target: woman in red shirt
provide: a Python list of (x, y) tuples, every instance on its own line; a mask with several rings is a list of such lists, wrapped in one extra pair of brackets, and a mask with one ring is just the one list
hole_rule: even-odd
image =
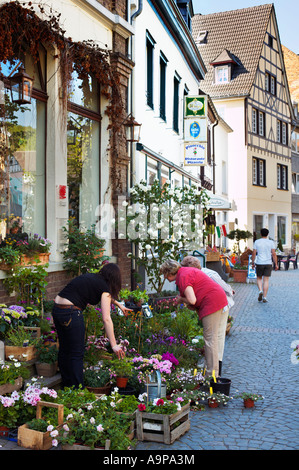
[(160, 271), (169, 282), (175, 281), (180, 293), (180, 301), (186, 303), (189, 307), (197, 310), (199, 318), (202, 322), (203, 328), (203, 334), (205, 345), (205, 353), (206, 375), (211, 376), (214, 370), (217, 378), (219, 372), (218, 345), (218, 329), (221, 316), (223, 309), (227, 304), (227, 298), (223, 289), (205, 274), (201, 271), (195, 268), (187, 267), (183, 267), (177, 262), (173, 260), (168, 260), (162, 264)]

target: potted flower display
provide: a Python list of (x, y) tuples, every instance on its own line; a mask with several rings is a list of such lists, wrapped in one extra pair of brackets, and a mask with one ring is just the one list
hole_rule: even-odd
[(36, 345), (37, 355), (37, 359), (35, 363), (36, 371), (39, 376), (50, 377), (54, 376), (56, 374), (58, 365), (58, 350), (55, 344), (45, 344), (43, 336)]
[(98, 394), (104, 394), (109, 395), (111, 388), (111, 373), (108, 367), (101, 365), (96, 366), (92, 366), (88, 367), (84, 370), (84, 383), (87, 389), (91, 392)]
[(237, 261), (234, 266), (233, 269), (233, 276), (234, 282), (239, 283), (245, 283), (247, 278), (247, 276), (248, 266), (244, 265), (243, 265), (238, 261)]
[(38, 338), (35, 337), (34, 334), (27, 330), (23, 326), (15, 329), (11, 329), (7, 334), (5, 340), (5, 356), (6, 360), (10, 359), (13, 357), (18, 360), (22, 362), (26, 362), (30, 361), (36, 357), (36, 346), (38, 342)]
[(13, 357), (12, 360), (8, 362), (0, 363), (0, 395), (8, 394), (21, 389), (23, 383), (23, 379), (29, 378), (30, 373), (28, 368), (23, 364)]
[(243, 392), (234, 396), (236, 397), (234, 398), (239, 398), (243, 399), (244, 407), (247, 408), (253, 408), (257, 400), (263, 400), (264, 398), (262, 395), (254, 393), (248, 392)]
[(133, 374), (133, 365), (131, 360), (127, 358), (123, 358), (125, 359), (115, 359), (110, 362), (110, 367), (112, 375), (112, 376), (116, 377), (116, 383), (117, 387), (122, 388), (126, 388), (129, 379)]
[(226, 405), (231, 398), (231, 397), (219, 392), (215, 392), (217, 393), (209, 393), (211, 394), (207, 396), (208, 404), (208, 405), (210, 408), (214, 408), (219, 407), (220, 404)]

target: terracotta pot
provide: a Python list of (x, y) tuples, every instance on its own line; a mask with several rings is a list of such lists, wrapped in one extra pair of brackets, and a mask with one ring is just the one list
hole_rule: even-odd
[(247, 274), (247, 270), (237, 269), (233, 269), (233, 276), (234, 282), (241, 283), (246, 283)]
[(8, 434), (10, 430), (8, 427), (4, 426), (0, 426), (0, 438), (3, 437), (8, 437)]
[(208, 406), (211, 408), (215, 408), (219, 407), (219, 403), (214, 400), (208, 400)]
[(244, 404), (245, 409), (246, 408), (250, 408), (254, 407), (254, 400), (253, 400), (249, 398), (247, 399), (245, 399), (243, 400)]
[(117, 377), (116, 380), (116, 384), (118, 388), (126, 388), (128, 380), (128, 378), (126, 377)]

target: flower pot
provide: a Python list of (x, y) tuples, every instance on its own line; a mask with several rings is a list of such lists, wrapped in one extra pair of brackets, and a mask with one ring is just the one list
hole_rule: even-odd
[(218, 392), (225, 395), (229, 396), (231, 383), (231, 380), (226, 378), (218, 377), (216, 382), (214, 382), (213, 378), (210, 382), (210, 386), (212, 387), (213, 391), (213, 393), (217, 393)]
[(126, 388), (128, 381), (128, 377), (116, 377), (116, 384), (118, 388)]
[(245, 409), (246, 408), (250, 408), (254, 407), (254, 400), (253, 400), (249, 398), (243, 400), (244, 404)]
[(23, 379), (22, 377), (18, 377), (14, 382), (12, 385), (12, 383), (8, 383), (1, 385), (0, 386), (0, 395), (9, 394), (15, 391), (16, 391), (20, 390), (23, 384)]
[(247, 270), (237, 269), (233, 269), (233, 276), (234, 282), (239, 283), (246, 283), (247, 275)]
[(87, 389), (91, 392), (96, 394), (97, 395), (110, 395), (111, 389), (111, 385), (105, 385), (107, 386), (99, 387), (94, 387), (86, 386)]
[(215, 408), (219, 407), (219, 403), (216, 401), (212, 399), (209, 399), (208, 402), (208, 406), (211, 408)]
[(0, 426), (0, 438), (7, 437), (8, 437), (8, 435), (10, 430), (11, 429), (6, 426)]
[(51, 377), (55, 375), (57, 371), (58, 366), (58, 362), (57, 361), (55, 362), (50, 364), (48, 363), (36, 362), (35, 365), (37, 373), (40, 376), (47, 377)]
[(23, 266), (30, 266), (39, 264), (43, 265), (48, 263), (49, 261), (49, 259), (50, 253), (34, 253), (36, 254), (28, 255), (24, 255), (24, 253), (21, 257), (21, 262), (19, 263)]

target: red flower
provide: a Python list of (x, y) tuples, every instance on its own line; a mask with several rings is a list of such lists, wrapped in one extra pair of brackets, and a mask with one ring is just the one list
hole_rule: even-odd
[(160, 406), (164, 405), (164, 400), (163, 399), (159, 399), (156, 403), (157, 406), (159, 406), (162, 405)]
[(145, 411), (146, 409), (146, 405), (144, 404), (139, 404), (138, 407), (139, 411)]

